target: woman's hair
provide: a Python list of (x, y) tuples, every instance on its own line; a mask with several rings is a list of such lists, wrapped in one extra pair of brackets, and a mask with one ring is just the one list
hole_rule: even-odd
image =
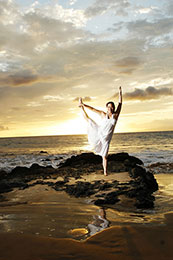
[(114, 102), (110, 101), (106, 103), (106, 107), (110, 104), (111, 104), (113, 108), (113, 113), (115, 110), (115, 106)]

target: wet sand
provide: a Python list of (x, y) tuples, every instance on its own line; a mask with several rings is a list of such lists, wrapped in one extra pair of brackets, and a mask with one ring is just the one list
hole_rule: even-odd
[[(70, 196), (63, 191), (56, 191), (47, 185), (42, 185), (38, 184), (38, 185), (22, 190), (16, 189), (8, 193), (4, 193), (6, 200), (0, 203), (0, 232), (14, 232), (22, 234), (31, 234), (40, 235), (58, 238), (69, 238), (84, 239), (88, 236), (84, 235), (88, 233), (87, 226), (93, 220), (93, 216), (98, 215), (99, 211), (99, 207), (95, 206), (92, 202), (93, 197), (77, 198)], [(106, 178), (107, 181), (118, 180), (122, 183), (128, 181), (129, 177), (127, 172), (119, 174), (114, 174), (104, 177), (103, 174), (97, 174), (84, 175), (82, 179), (77, 179), (77, 181), (83, 180), (88, 181), (100, 180)], [(108, 210), (107, 214), (112, 224), (116, 224), (117, 221), (120, 222), (120, 218), (114, 211)], [(119, 203), (119, 207), (124, 207), (123, 204), (127, 205), (129, 204), (128, 199), (123, 198)], [(44, 181), (54, 181), (61, 180), (61, 176), (56, 179), (47, 179)], [(74, 183), (75, 179), (71, 178), (69, 183)], [(133, 201), (131, 198), (130, 202), (131, 206)], [(80, 231), (75, 231), (80, 229)]]
[(79, 242), (71, 239), (60, 239), (44, 237), (37, 237), (33, 235), (9, 234), (0, 234), (0, 242), (1, 248), (0, 255), (0, 259), (5, 260), (32, 260), (75, 259), (110, 259), (127, 260), (125, 259), (134, 260), (152, 259), (163, 260), (171, 260), (173, 256), (172, 251), (173, 214), (167, 214), (165, 217), (165, 225), (148, 227), (142, 226), (118, 226), (111, 228), (109, 228), (95, 235), (83, 242)]
[[(111, 221), (111, 227), (90, 237), (87, 236), (87, 231), (86, 227), (91, 221), (93, 215), (98, 214), (98, 207), (91, 204), (90, 198), (73, 198), (63, 192), (58, 192), (45, 185), (37, 185), (24, 190), (20, 190), (16, 189), (11, 192), (5, 194), (8, 200), (0, 203), (0, 260), (28, 260), (81, 259), (132, 259), (138, 260), (149, 259), (168, 260), (173, 258), (172, 249), (173, 211), (171, 214), (173, 174), (160, 174), (155, 176), (159, 184), (159, 190), (155, 192), (156, 200), (154, 209), (149, 211), (141, 210), (136, 211), (131, 200), (124, 200), (124, 198), (113, 207), (106, 210), (107, 214), (107, 218)], [(108, 176), (109, 179), (114, 178), (121, 178), (121, 182), (127, 182), (127, 173), (121, 173)], [(90, 181), (96, 179), (103, 178), (103, 175), (94, 175), (82, 176)]]

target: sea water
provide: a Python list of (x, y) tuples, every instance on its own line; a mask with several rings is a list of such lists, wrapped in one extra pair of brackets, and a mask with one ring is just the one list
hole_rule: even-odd
[[(0, 138), (0, 170), (10, 171), (17, 166), (23, 166), (30, 167), (34, 163), (44, 166), (52, 165), (54, 168), (58, 168), (59, 163), (72, 156), (84, 152), (88, 152), (92, 151), (88, 143), (87, 135), (55, 135), (53, 136), (45, 136), (23, 137)], [(145, 167), (158, 162), (166, 165), (172, 163), (173, 163), (173, 131), (162, 131), (160, 132), (148, 132), (126, 133), (114, 133), (110, 146), (109, 153), (115, 153), (126, 152), (141, 159), (144, 163)], [(166, 172), (172, 172), (172, 168), (168, 166)]]

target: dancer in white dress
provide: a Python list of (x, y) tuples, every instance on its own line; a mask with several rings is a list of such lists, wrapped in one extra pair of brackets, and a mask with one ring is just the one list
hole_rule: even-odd
[(88, 224), (89, 235), (91, 236), (92, 235), (96, 234), (96, 233), (101, 231), (109, 227), (110, 223), (109, 221), (106, 217), (106, 212), (104, 208), (100, 208), (102, 209), (99, 209), (99, 215), (97, 215), (93, 216), (94, 220), (92, 223)]
[[(117, 108), (115, 112), (115, 107), (114, 102), (110, 101), (106, 104), (107, 110), (107, 114), (103, 111), (94, 108), (90, 106), (85, 104), (82, 102), (82, 98), (79, 98), (79, 106), (80, 108), (81, 106), (84, 117), (87, 121), (88, 122), (87, 127), (88, 140), (90, 145), (91, 145), (94, 150), (95, 153), (101, 156), (103, 160), (103, 164), (104, 174), (107, 175), (107, 159), (110, 142), (111, 141), (115, 126), (119, 116), (121, 110), (122, 104), (122, 91), (120, 86), (119, 91), (119, 103)], [(97, 113), (101, 116), (102, 120), (100, 125), (97, 124), (94, 120), (89, 117), (84, 108), (85, 107)]]

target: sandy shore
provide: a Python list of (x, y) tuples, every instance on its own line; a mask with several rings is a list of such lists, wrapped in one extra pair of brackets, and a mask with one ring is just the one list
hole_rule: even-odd
[(118, 226), (107, 229), (90, 238), (83, 242), (75, 241), (71, 239), (59, 239), (44, 237), (37, 237), (33, 235), (9, 234), (0, 234), (0, 246), (1, 244), (0, 257), (1, 260), (38, 260), (69, 259), (110, 259), (127, 260), (125, 259), (134, 260), (142, 260), (144, 259), (151, 260), (155, 259), (160, 260), (171, 260), (173, 256), (172, 249), (173, 216), (173, 213), (165, 215), (165, 225), (148, 227), (144, 226)]
[[(160, 174), (156, 176), (159, 183), (159, 189), (156, 193), (156, 202), (155, 208), (147, 213), (147, 211), (136, 211), (131, 199), (128, 200), (124, 198), (115, 204), (115, 208), (110, 208), (106, 209), (107, 217), (111, 222), (111, 227), (84, 240), (80, 241), (75, 240), (74, 233), (78, 231), (84, 234), (86, 230), (86, 224), (89, 224), (93, 215), (97, 213), (98, 207), (87, 202), (88, 198), (77, 198), (71, 197), (65, 193), (56, 191), (46, 185), (37, 185), (24, 190), (15, 189), (11, 192), (4, 194), (8, 200), (1, 202), (0, 235), (0, 260), (28, 260), (81, 259), (94, 259), (143, 260), (147, 259), (168, 260), (173, 258), (172, 247), (173, 215), (170, 211), (172, 200), (172, 191), (173, 175)], [(128, 178), (127, 172), (110, 175), (107, 179), (116, 179), (122, 182), (126, 182)], [(104, 177), (103, 175), (90, 174), (82, 177), (89, 181), (97, 180)], [(75, 231), (70, 234), (70, 230)]]
[[(27, 234), (31, 234), (47, 236), (58, 238), (78, 238), (78, 236), (76, 237), (76, 229), (86, 229), (87, 225), (93, 220), (93, 216), (98, 214), (99, 208), (92, 203), (93, 196), (81, 198), (76, 198), (67, 194), (63, 191), (57, 191), (46, 185), (41, 185), (39, 184), (23, 190), (17, 188), (10, 192), (4, 194), (6, 199), (0, 203), (0, 232)], [(118, 180), (122, 183), (130, 179), (126, 171), (120, 174), (111, 174), (105, 177), (101, 174), (95, 174), (85, 175), (80, 179), (77, 180), (94, 181), (106, 178), (107, 181)], [(115, 211), (107, 210), (108, 217), (112, 224), (116, 224), (116, 222), (121, 222), (122, 214), (121, 216), (115, 215)], [(135, 209), (133, 205), (133, 199), (128, 199), (123, 197), (123, 198), (116, 206), (123, 208), (125, 204), (126, 207), (131, 206)], [(57, 179), (47, 179), (44, 181), (57, 181)], [(69, 183), (73, 183), (76, 179), (71, 178)], [(57, 178), (61, 181), (61, 176)], [(73, 229), (75, 232), (69, 233)], [(83, 232), (79, 236), (79, 237), (83, 236)], [(128, 214), (124, 211), (124, 215)]]

